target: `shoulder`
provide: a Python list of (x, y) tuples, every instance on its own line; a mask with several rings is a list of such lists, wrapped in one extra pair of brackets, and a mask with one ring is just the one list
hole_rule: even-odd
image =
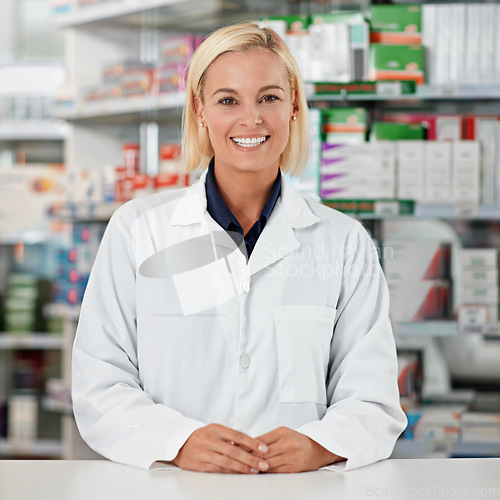
[(136, 221), (142, 218), (147, 214), (159, 210), (165, 213), (173, 213), (178, 204), (181, 199), (185, 198), (189, 188), (180, 188), (176, 189), (168, 190), (128, 201), (118, 208), (114, 213), (110, 222), (115, 223), (119, 221), (123, 224), (129, 227), (133, 226)]

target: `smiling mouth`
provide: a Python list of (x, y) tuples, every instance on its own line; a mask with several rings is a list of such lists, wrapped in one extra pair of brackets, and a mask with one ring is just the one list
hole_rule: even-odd
[(263, 137), (247, 138), (243, 138), (231, 137), (231, 140), (238, 145), (245, 148), (253, 148), (258, 146), (262, 144), (267, 141), (267, 139), (271, 136), (261, 136)]

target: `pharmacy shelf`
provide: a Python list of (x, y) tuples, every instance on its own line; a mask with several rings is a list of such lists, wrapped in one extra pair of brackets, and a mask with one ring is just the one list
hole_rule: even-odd
[(459, 220), (463, 219), (472, 220), (500, 220), (500, 205), (479, 205), (463, 203), (453, 204), (427, 204), (415, 202), (413, 213), (398, 213), (396, 209), (390, 211), (391, 206), (387, 203), (383, 204), (384, 200), (377, 201), (387, 209), (372, 213), (359, 213), (345, 212), (363, 219), (386, 219), (390, 218), (421, 219), (436, 219)]
[(188, 2), (188, 0), (135, 0), (121, 1), (117, 0), (113, 2), (104, 2), (72, 9), (68, 12), (63, 12), (59, 14), (54, 14), (51, 20), (51, 24), (55, 27), (60, 28), (67, 28), (81, 26), (97, 22), (115, 20), (129, 15), (169, 6)]
[(107, 222), (113, 214), (123, 203), (118, 202), (100, 203), (89, 203), (85, 202), (73, 203), (68, 202), (63, 205), (52, 207), (50, 213), (51, 217), (65, 221), (76, 222), (76, 221), (83, 222)]
[(64, 349), (66, 346), (66, 340), (63, 336), (59, 336), (55, 334), (45, 333), (24, 334), (16, 333), (8, 333), (0, 332), (0, 350), (14, 350), (18, 349), (41, 350), (55, 350)]
[(308, 93), (307, 97), (311, 101), (379, 101), (396, 100), (409, 101), (432, 100), (495, 100), (500, 99), (500, 85), (495, 86), (491, 85), (457, 85), (453, 84), (445, 85), (423, 85), (417, 86), (416, 93), (412, 94), (404, 94), (398, 87), (397, 82), (390, 82), (390, 84), (384, 86), (380, 92), (376, 94), (350, 94), (347, 92), (340, 94), (316, 94)]
[(188, 25), (190, 29), (211, 31), (215, 23), (221, 25), (244, 19), (254, 18), (256, 13), (272, 14), (279, 11), (282, 6), (279, 0), (253, 0), (251, 4), (241, 0), (205, 0), (201, 2), (197, 0), (116, 0), (111, 2), (105, 2), (79, 7), (53, 14), (50, 23), (56, 28), (93, 27), (115, 25), (133, 26), (139, 28), (178, 28), (183, 25)]
[[(185, 101), (185, 92), (172, 92), (158, 96), (154, 96), (108, 99), (85, 103), (78, 103), (72, 107), (61, 108), (56, 111), (57, 119), (70, 121), (107, 119), (111, 117), (127, 119), (131, 121), (138, 120), (143, 114), (167, 111), (175, 111), (179, 117)], [(307, 97), (310, 102), (319, 101), (340, 101), (347, 100), (351, 101), (402, 100), (418, 100), (423, 99), (425, 94), (418, 92), (415, 94), (403, 94), (390, 96), (369, 94), (363, 95), (317, 95), (309, 94)], [(500, 85), (497, 89), (484, 90), (480, 88), (461, 98), (474, 100), (481, 99), (500, 99)], [(61, 134), (52, 127), (47, 130), (48, 134)], [(2, 128), (0, 124), (0, 141), (2, 137)], [(9, 133), (5, 127), (5, 134)], [(452, 212), (448, 217), (453, 217)], [(438, 99), (441, 97), (432, 97)]]
[(454, 337), (458, 335), (457, 325), (456, 321), (438, 320), (440, 321), (425, 321), (419, 322), (397, 323), (392, 324), (395, 336), (408, 336), (431, 337)]
[(62, 303), (49, 303), (44, 306), (43, 310), (43, 314), (47, 317), (54, 318), (62, 318), (73, 322), (78, 320), (80, 313), (80, 305), (73, 305)]
[(399, 439), (396, 444), (391, 458), (437, 458), (460, 457), (500, 457), (500, 443), (464, 442), (459, 441), (452, 443), (435, 443), (428, 441), (416, 441), (403, 439)]
[(20, 442), (5, 440), (1, 439), (0, 442), (0, 456), (7, 456), (11, 457), (16, 456), (23, 457), (21, 456), (40, 457), (52, 457), (57, 458), (63, 456), (63, 445), (62, 441), (56, 440), (39, 440), (31, 442)]
[(41, 141), (64, 140), (68, 133), (68, 127), (66, 123), (58, 121), (40, 120), (30, 120), (28, 121), (4, 121), (0, 122), (0, 141), (22, 141), (26, 140)]
[(57, 118), (69, 121), (105, 119), (115, 117), (121, 117), (126, 120), (129, 119), (140, 119), (141, 115), (157, 112), (168, 111), (177, 111), (180, 118), (180, 111), (184, 104), (185, 94), (181, 92), (164, 93), (159, 96), (132, 97), (124, 99), (112, 99), (93, 102), (76, 104), (74, 108), (56, 110)]

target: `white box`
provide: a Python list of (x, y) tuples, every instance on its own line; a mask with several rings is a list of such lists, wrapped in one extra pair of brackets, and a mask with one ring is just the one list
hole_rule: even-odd
[(434, 320), (445, 319), (449, 316), (450, 286), (450, 282), (443, 280), (436, 280), (420, 281), (407, 279), (405, 280), (388, 280), (388, 285), (390, 297), (390, 316), (393, 322), (417, 322), (429, 320)]
[(499, 299), (499, 291), (498, 286), (483, 286), (463, 285), (461, 291), (462, 303), (467, 304), (487, 304), (491, 306), (498, 305)]
[(437, 40), (435, 45), (436, 55), (436, 85), (442, 85), (450, 82), (450, 67), (451, 35), (451, 20), (451, 5), (439, 5), (437, 10), (438, 18)]
[(499, 282), (499, 277), (498, 268), (494, 267), (475, 267), (471, 268), (460, 269), (460, 282), (464, 285), (473, 287), (475, 286), (479, 287), (484, 286), (490, 287), (491, 286), (498, 286)]
[(434, 141), (426, 143), (425, 151), (425, 202), (446, 203), (451, 203), (451, 146), (450, 142), (443, 142)]
[(453, 198), (455, 202), (460, 202), (465, 201), (470, 202), (479, 203), (480, 148), (478, 141), (457, 141), (452, 144), (453, 151), (452, 155), (453, 161), (452, 174)]
[(426, 82), (432, 85), (436, 85), (436, 53), (439, 49), (437, 41), (437, 8), (440, 6), (425, 4), (421, 5), (422, 25), (422, 45), (425, 50), (425, 55), (424, 53), (426, 63), (425, 67), (426, 77)]
[(16, 441), (24, 441), (28, 442), (33, 441), (37, 438), (38, 410), (38, 405), (36, 396), (29, 394), (10, 395), (8, 402), (8, 439)]
[(485, 268), (485, 267), (498, 269), (499, 253), (497, 249), (478, 249), (474, 248), (472, 249), (461, 249), (459, 254), (461, 267), (465, 269), (470, 268)]
[(384, 272), (388, 280), (408, 280), (412, 281), (439, 279), (447, 279), (450, 275), (450, 254), (451, 248), (449, 244), (438, 241), (414, 241), (404, 240), (388, 239), (384, 241), (384, 260), (383, 264)]
[(500, 414), (485, 413), (477, 412), (468, 412), (463, 414), (461, 424), (462, 441), (467, 442), (500, 443)]

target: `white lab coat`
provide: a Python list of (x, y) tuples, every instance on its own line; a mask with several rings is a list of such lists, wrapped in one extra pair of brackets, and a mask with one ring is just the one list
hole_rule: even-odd
[(305, 200), (283, 179), (281, 194), (247, 264), (245, 256), (206, 211), (205, 175), (190, 188), (166, 192), (127, 203), (114, 214), (104, 235), (84, 298), (73, 353), (73, 401), (76, 420), (83, 438), (95, 451), (112, 460), (146, 469), (172, 459), (193, 431), (209, 423), (220, 423), (256, 437), (282, 425), (295, 429), (348, 461), (327, 468), (347, 471), (388, 457), (407, 422), (399, 404), (395, 346), (388, 315), (388, 291), (371, 238), (357, 221), (318, 203)]

